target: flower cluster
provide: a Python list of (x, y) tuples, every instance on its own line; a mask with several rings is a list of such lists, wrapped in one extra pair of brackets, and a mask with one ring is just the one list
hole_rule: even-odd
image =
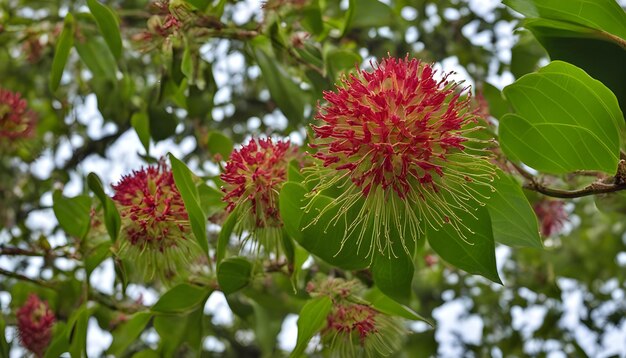
[(22, 346), (30, 351), (37, 357), (42, 357), (51, 340), (52, 334), (52, 328), (55, 322), (55, 315), (49, 308), (47, 302), (41, 300), (34, 294), (30, 294), (26, 302), (16, 313), (18, 333), (20, 342)]
[(201, 249), (191, 234), (187, 213), (181, 196), (175, 184), (171, 171), (162, 160), (157, 166), (151, 166), (132, 173), (123, 177), (119, 183), (113, 186), (115, 193), (113, 199), (117, 202), (122, 220), (122, 233), (118, 243), (117, 252), (120, 257), (129, 259), (143, 273), (143, 277), (148, 280), (153, 278), (155, 274), (164, 281), (168, 281), (175, 276), (180, 277), (186, 273), (190, 263), (201, 254)]
[(314, 296), (325, 295), (331, 298), (333, 303), (331, 310), (326, 319), (326, 324), (320, 333), (324, 347), (334, 356), (345, 357), (370, 356), (388, 356), (397, 350), (401, 345), (401, 340), (405, 332), (402, 322), (377, 310), (355, 295), (364, 288), (356, 281), (345, 281), (341, 279), (330, 278), (317, 285), (309, 283), (307, 290)]
[[(476, 115), (472, 108), (470, 95), (456, 83), (448, 80), (449, 73), (438, 79), (432, 66), (414, 59), (386, 58), (370, 72), (362, 70), (343, 79), (336, 92), (328, 91), (324, 93), (325, 103), (318, 106), (317, 119), (322, 123), (313, 127), (315, 137), (310, 145), (318, 151), (314, 155), (320, 161), (310, 172), (311, 180), (319, 181), (312, 196), (331, 188), (340, 187), (344, 192), (320, 214), (317, 219), (332, 206), (340, 206), (334, 221), (344, 220), (352, 223), (347, 225), (344, 240), (357, 230), (359, 247), (370, 228), (374, 238), (367, 254), (370, 258), (376, 250), (389, 256), (393, 256), (391, 225), (395, 226), (405, 251), (409, 253), (406, 243), (407, 239), (415, 240), (424, 230), (424, 222), (436, 230), (443, 225), (451, 225), (466, 240), (465, 233), (468, 229), (457, 214), (462, 211), (471, 215), (477, 205), (482, 205), (485, 190), (476, 190), (481, 186), (493, 190), (490, 184), (496, 172), (479, 140), (468, 134), (482, 128), (476, 125)], [(359, 214), (347, 221), (345, 217), (354, 206)]]
[(534, 204), (533, 208), (539, 220), (541, 228), (541, 232), (544, 237), (549, 237), (558, 234), (563, 229), (564, 225), (568, 220), (568, 215), (565, 209), (565, 202), (558, 200), (547, 200), (543, 199)]
[(239, 218), (234, 231), (241, 237), (245, 231), (256, 239), (257, 249), (263, 248), (268, 253), (280, 253), (282, 230), (282, 221), (279, 214), (278, 199), (280, 188), (287, 178), (287, 171), (290, 160), (296, 158), (297, 148), (290, 145), (290, 142), (274, 141), (270, 138), (263, 138), (259, 139), (252, 139), (239, 149), (232, 152), (221, 178), (225, 183), (222, 189), (225, 194), (223, 200), (228, 203), (227, 211), (232, 212), (236, 210)]
[(19, 141), (33, 136), (36, 122), (36, 118), (35, 113), (28, 109), (26, 100), (22, 98), (20, 93), (14, 92), (0, 88), (0, 152), (7, 150), (11, 151), (17, 148)]

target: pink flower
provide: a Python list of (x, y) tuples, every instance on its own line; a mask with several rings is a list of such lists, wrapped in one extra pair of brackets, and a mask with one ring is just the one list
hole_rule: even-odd
[[(478, 141), (467, 134), (479, 129), (469, 96), (457, 83), (448, 80), (450, 73), (437, 80), (432, 66), (413, 59), (398, 59), (390, 57), (385, 59), (370, 72), (362, 70), (343, 79), (335, 92), (324, 92), (325, 103), (318, 106), (317, 118), (321, 123), (313, 127), (315, 138), (310, 145), (318, 151), (314, 155), (321, 163), (312, 175), (315, 180), (321, 180), (316, 189), (318, 193), (333, 187), (343, 187), (344, 193), (332, 204), (341, 206), (339, 212), (344, 214), (362, 198), (366, 201), (357, 222), (347, 228), (346, 237), (361, 224), (376, 220), (374, 227), (374, 240), (368, 255), (373, 254), (375, 246), (381, 253), (392, 254), (389, 226), (394, 222), (406, 252), (406, 235), (415, 240), (423, 229), (422, 220), (435, 229), (449, 223), (459, 232), (463, 224), (456, 214), (459, 210), (471, 213), (482, 197), (474, 188), (481, 185), (491, 188), (490, 182), (495, 174), (493, 166), (488, 162), (486, 152), (476, 148)], [(359, 240), (363, 240), (367, 225), (361, 225)]]
[(544, 199), (534, 204), (533, 208), (539, 220), (541, 228), (541, 232), (544, 237), (549, 237), (557, 234), (562, 230), (564, 225), (568, 220), (568, 215), (565, 209), (565, 202), (558, 200), (546, 200)]
[(201, 253), (201, 249), (191, 234), (187, 213), (181, 196), (175, 184), (171, 171), (162, 160), (158, 165), (141, 169), (123, 177), (119, 183), (113, 186), (115, 193), (113, 199), (117, 202), (122, 220), (122, 231), (118, 248), (118, 254), (136, 264), (137, 268), (144, 273), (144, 278), (151, 279), (156, 272), (161, 279), (168, 280), (175, 275), (179, 276), (185, 273), (188, 265)]
[(20, 93), (14, 92), (0, 88), (0, 145), (4, 147), (13, 143), (21, 139), (26, 139), (33, 136), (36, 122), (36, 117), (35, 113), (28, 109), (26, 100), (22, 98)]
[(55, 315), (49, 308), (47, 302), (40, 300), (38, 296), (34, 294), (30, 294), (27, 301), (16, 313), (18, 333), (21, 345), (33, 353), (38, 357), (42, 357), (51, 340), (52, 334), (52, 328), (55, 322)]
[(270, 138), (252, 139), (239, 149), (232, 152), (221, 178), (226, 183), (221, 190), (225, 193), (223, 200), (228, 203), (227, 210), (231, 212), (238, 210), (239, 219), (235, 230), (241, 235), (245, 231), (251, 233), (257, 240), (260, 245), (270, 252), (276, 252), (282, 231), (282, 222), (279, 214), (278, 201), (278, 196), (280, 189), (287, 178), (287, 171), (290, 160), (296, 158), (297, 148), (290, 145), (288, 141), (274, 141)]

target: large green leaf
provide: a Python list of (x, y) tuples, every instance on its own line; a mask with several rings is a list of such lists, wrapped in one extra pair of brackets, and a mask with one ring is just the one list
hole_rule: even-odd
[(621, 111), (614, 94), (600, 82), (592, 78), (576, 66), (560, 61), (555, 61), (535, 73), (524, 76), (514, 83), (504, 89), (504, 95), (511, 103), (517, 114), (508, 114), (500, 120), (500, 142), (505, 153), (514, 160), (519, 160), (538, 170), (550, 173), (558, 174), (581, 170), (598, 170), (615, 174), (619, 157), (620, 140), (619, 135), (619, 127), (623, 120)]
[(397, 302), (384, 294), (382, 291), (375, 286), (365, 294), (363, 298), (370, 303), (374, 308), (383, 313), (401, 317), (411, 320), (417, 320), (422, 321), (428, 324), (432, 327), (435, 325), (429, 320), (423, 317), (408, 307)]
[(115, 242), (119, 233), (121, 225), (121, 219), (118, 211), (112, 199), (105, 194), (102, 183), (98, 176), (94, 173), (90, 173), (87, 178), (88, 184), (93, 193), (97, 196), (103, 206), (105, 225), (112, 241)]
[(96, 0), (87, 0), (87, 4), (96, 21), (97, 24), (111, 52), (117, 60), (120, 58), (122, 49), (122, 41), (118, 22), (114, 12), (105, 5)]
[(297, 322), (298, 332), (296, 345), (290, 356), (293, 358), (300, 357), (303, 353), (308, 343), (313, 336), (325, 326), (327, 317), (331, 310), (332, 306), (332, 300), (326, 296), (320, 296), (309, 301), (305, 304), (299, 314), (299, 317)]
[(89, 231), (91, 218), (90, 215), (91, 203), (91, 199), (89, 196), (83, 195), (72, 198), (64, 197), (60, 191), (55, 191), (53, 195), (53, 210), (60, 225), (68, 234), (78, 238), (83, 238), (87, 233)]
[(225, 294), (229, 294), (237, 291), (246, 286), (250, 282), (252, 269), (251, 263), (243, 257), (231, 257), (224, 260), (219, 264), (217, 272), (217, 279), (220, 286), (220, 290)]
[(280, 215), (283, 221), (285, 230), (293, 238), (297, 240), (302, 240), (302, 235), (300, 225), (303, 215), (304, 215), (303, 204), (307, 190), (303, 185), (293, 182), (287, 182), (282, 186), (279, 196), (279, 205)]
[(294, 122), (301, 123), (304, 119), (304, 93), (279, 64), (277, 60), (272, 57), (260, 46), (254, 48), (254, 54), (268, 88), (271, 96), (279, 108), (290, 122)]
[(193, 286), (192, 285), (183, 283), (174, 287), (165, 293), (155, 304), (151, 309), (153, 313), (170, 314), (177, 314), (189, 312), (199, 306), (203, 302), (204, 302), (211, 292), (209, 288), (205, 287)]
[(237, 214), (237, 208), (232, 212), (231, 212), (223, 224), (220, 233), (218, 237), (216, 257), (216, 264), (219, 265), (226, 255), (226, 250), (230, 241), (231, 236), (237, 222), (238, 217)]
[(208, 255), (208, 241), (206, 231), (206, 217), (200, 205), (199, 193), (193, 179), (193, 175), (187, 166), (170, 153), (169, 156), (172, 166), (172, 170), (176, 186), (180, 193), (189, 216), (189, 219), (194, 236), (205, 254)]
[(128, 320), (117, 327), (112, 333), (113, 341), (106, 353), (117, 357), (121, 356), (132, 343), (138, 338), (145, 328), (152, 316), (151, 312), (139, 312), (132, 315)]
[(195, 310), (183, 315), (160, 315), (155, 318), (153, 324), (161, 339), (159, 346), (163, 356), (168, 357), (174, 357), (176, 352), (182, 343), (187, 342), (192, 349), (198, 351), (203, 335), (203, 311), (204, 307), (200, 306)]
[(518, 182), (514, 179), (501, 171), (498, 171), (498, 177), (491, 183), (496, 191), (492, 192), (485, 192), (484, 195), (490, 198), (486, 201), (487, 207), (490, 215), (494, 239), (498, 242), (507, 245), (517, 247), (532, 247), (541, 248), (543, 247), (538, 228), (537, 218), (531, 206), (525, 196)]
[(114, 58), (110, 51), (106, 49), (103, 40), (99, 37), (94, 37), (80, 41), (76, 41), (74, 45), (81, 59), (87, 66), (93, 75), (97, 78), (106, 79), (117, 83), (117, 66)]
[(450, 224), (445, 225), (437, 230), (428, 225), (427, 228), (427, 234), (428, 242), (433, 249), (442, 259), (455, 266), (463, 270), (473, 274), (479, 274), (497, 283), (501, 283), (496, 267), (495, 252), (495, 245), (492, 232), (491, 223), (488, 210), (484, 207), (478, 206), (473, 213), (474, 217), (468, 213), (459, 211), (456, 213), (463, 223), (468, 228), (461, 228), (461, 231), (465, 237), (465, 241), (460, 235)]
[(79, 358), (86, 357), (87, 333), (88, 321), (92, 310), (88, 308), (84, 303), (80, 308), (76, 310), (70, 318), (68, 324), (72, 329), (67, 331), (69, 343), (69, 352), (72, 358)]
[(132, 115), (131, 120), (131, 124), (140, 140), (145, 150), (148, 156), (150, 152), (150, 137), (151, 133), (150, 128), (150, 119), (145, 112), (137, 112)]
[(350, 24), (351, 28), (361, 28), (387, 26), (397, 20), (397, 18), (390, 7), (386, 4), (377, 0), (359, 0), (354, 2), (354, 6), (350, 4), (353, 12)]
[(70, 51), (73, 45), (74, 35), (74, 19), (71, 13), (68, 13), (65, 18), (63, 29), (60, 35), (56, 46), (53, 60), (49, 86), (51, 91), (53, 92), (57, 90), (59, 86), (63, 72), (69, 56)]

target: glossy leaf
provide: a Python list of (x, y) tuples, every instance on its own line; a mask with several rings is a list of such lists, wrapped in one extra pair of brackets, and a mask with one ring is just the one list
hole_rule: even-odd
[(478, 206), (473, 213), (476, 218), (465, 212), (457, 212), (457, 214), (467, 229), (461, 229), (466, 238), (465, 241), (450, 224), (445, 225), (437, 230), (429, 226), (427, 228), (427, 233), (428, 243), (441, 258), (456, 267), (473, 274), (479, 274), (497, 283), (501, 283), (496, 267), (495, 252), (495, 245), (492, 232), (491, 223), (488, 210), (484, 207)]
[(138, 312), (129, 317), (128, 321), (121, 324), (112, 332), (113, 341), (106, 353), (117, 357), (122, 356), (126, 350), (141, 334), (152, 317), (151, 312)]
[(590, 77), (582, 70), (570, 64), (555, 60), (537, 73), (527, 75), (504, 89), (504, 94), (515, 110), (517, 114), (508, 114), (500, 120), (500, 140), (503, 151), (513, 159), (522, 161), (535, 169), (550, 173), (558, 174), (581, 170), (598, 170), (615, 174), (619, 157), (620, 140), (619, 135), (619, 123), (623, 121), (621, 112), (614, 94), (600, 82)]
[(283, 221), (285, 229), (290, 236), (298, 241), (302, 240), (302, 235), (300, 223), (304, 214), (303, 205), (304, 207), (305, 194), (308, 192), (304, 186), (298, 183), (288, 182), (282, 186), (279, 196), (279, 207), (280, 215)]
[(189, 219), (194, 236), (205, 254), (208, 254), (208, 241), (206, 231), (206, 217), (200, 205), (199, 193), (193, 179), (193, 175), (186, 165), (171, 154), (169, 156), (172, 166), (172, 170), (176, 186), (180, 193), (189, 216)]
[(96, 0), (87, 0), (87, 5), (93, 15), (100, 30), (111, 52), (116, 59), (120, 59), (122, 48), (122, 41), (119, 28), (119, 24), (115, 14), (110, 8)]
[(188, 312), (198, 307), (209, 295), (211, 291), (206, 287), (193, 286), (189, 284), (183, 283), (174, 287), (161, 296), (160, 298), (151, 309), (151, 312), (163, 314), (178, 314)]
[(217, 274), (217, 279), (220, 286), (220, 290), (225, 294), (229, 294), (237, 291), (246, 286), (250, 282), (252, 269), (251, 263), (243, 257), (231, 257), (224, 260), (219, 264)]
[(91, 218), (90, 219), (91, 197), (83, 195), (71, 198), (64, 197), (60, 191), (55, 191), (53, 195), (53, 210), (60, 225), (68, 234), (78, 238), (81, 238), (85, 236), (89, 230)]
[(55, 50), (50, 77), (50, 81), (49, 85), (52, 92), (56, 91), (58, 89), (65, 66), (69, 56), (70, 51), (73, 45), (74, 37), (74, 19), (71, 13), (68, 13), (65, 18), (63, 28), (59, 37)]
[(119, 234), (121, 223), (121, 219), (119, 213), (115, 204), (111, 198), (105, 194), (102, 183), (98, 176), (94, 173), (90, 173), (87, 178), (88, 184), (92, 191), (100, 201), (103, 207), (105, 224), (108, 233), (112, 241), (115, 242)]
[(310, 300), (304, 305), (299, 314), (299, 317), (297, 322), (298, 332), (296, 345), (289, 357), (295, 358), (302, 355), (308, 343), (313, 336), (324, 327), (326, 323), (326, 319), (332, 308), (332, 302), (330, 298), (326, 296), (321, 296)]
[(387, 296), (376, 287), (374, 287), (365, 294), (363, 298), (370, 303), (374, 308), (383, 313), (390, 315), (402, 317), (414, 321), (424, 321), (432, 327), (434, 327), (434, 323), (418, 314), (410, 308), (402, 304), (401, 304)]

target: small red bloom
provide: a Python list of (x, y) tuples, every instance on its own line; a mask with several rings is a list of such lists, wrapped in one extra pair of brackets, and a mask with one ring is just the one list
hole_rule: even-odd
[(52, 334), (52, 328), (55, 322), (55, 315), (49, 308), (47, 302), (41, 300), (34, 294), (30, 294), (27, 301), (16, 313), (18, 333), (21, 345), (33, 353), (38, 357), (42, 357), (51, 340)]
[[(450, 223), (458, 232), (463, 225), (455, 213), (459, 210), (471, 213), (482, 197), (475, 189), (476, 184), (491, 187), (489, 183), (495, 174), (493, 166), (486, 159), (487, 153), (467, 144), (480, 142), (466, 134), (479, 129), (469, 94), (456, 83), (448, 80), (450, 73), (437, 80), (432, 66), (414, 59), (398, 59), (390, 57), (385, 59), (370, 72), (363, 70), (344, 78), (335, 92), (324, 91), (325, 103), (318, 106), (317, 118), (322, 123), (313, 127), (315, 138), (310, 145), (318, 150), (314, 155), (321, 163), (313, 174), (315, 180), (320, 180), (315, 192), (321, 192), (332, 187), (342, 187), (346, 191), (331, 205), (341, 205), (340, 213), (347, 213), (352, 206), (364, 197), (366, 209), (358, 220), (363, 224), (374, 220), (375, 240), (367, 255), (373, 254), (374, 245), (381, 252), (392, 254), (388, 227), (392, 225), (389, 221), (394, 221), (405, 250), (409, 253), (402, 233), (407, 229), (414, 241), (422, 229), (421, 222), (424, 218), (434, 229)], [(359, 240), (365, 235), (367, 225), (362, 225)], [(399, 214), (407, 217), (398, 220)]]
[(116, 194), (112, 197), (118, 204), (123, 223), (119, 254), (127, 257), (136, 263), (149, 280), (156, 272), (160, 277), (166, 279), (175, 274), (180, 275), (193, 258), (197, 256), (200, 251), (200, 247), (190, 233), (187, 213), (181, 196), (174, 182), (173, 174), (162, 160), (157, 166), (151, 166), (132, 173), (123, 177), (119, 183), (113, 186)]
[(277, 237), (260, 238), (259, 235), (266, 235), (275, 236), (280, 234), (282, 223), (278, 208), (278, 195), (281, 187), (287, 178), (287, 171), (290, 160), (295, 158), (298, 149), (290, 145), (289, 141), (274, 141), (270, 138), (252, 139), (238, 150), (233, 151), (221, 177), (225, 184), (222, 189), (225, 194), (223, 200), (228, 203), (227, 210), (232, 213), (237, 207), (242, 218), (238, 222), (238, 230), (240, 234), (245, 230), (256, 235), (261, 244), (266, 244), (275, 249)]
[(565, 209), (565, 202), (558, 200), (541, 200), (534, 204), (533, 208), (539, 220), (541, 228), (541, 232), (544, 237), (549, 237), (557, 234), (562, 230), (564, 225), (568, 220), (568, 215)]
[(14, 92), (0, 88), (0, 145), (5, 146), (18, 140), (32, 137), (34, 133), (34, 129), (36, 122), (36, 118), (35, 113), (28, 109), (26, 100), (22, 98), (20, 93)]

